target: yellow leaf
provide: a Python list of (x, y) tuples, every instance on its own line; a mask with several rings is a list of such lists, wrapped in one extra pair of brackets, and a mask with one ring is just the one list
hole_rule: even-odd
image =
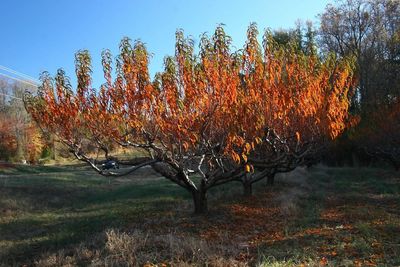
[(298, 132), (296, 132), (296, 138), (299, 143), (300, 140), (300, 133)]
[(187, 142), (184, 142), (183, 145), (184, 150), (187, 151), (189, 146)]
[(240, 162), (240, 157), (237, 153), (233, 152), (232, 153), (232, 158), (238, 165)]
[(245, 166), (245, 171), (246, 173), (250, 173), (251, 169), (249, 165), (247, 163)]
[(248, 153), (251, 151), (251, 145), (248, 143), (246, 143), (245, 146), (245, 152)]
[(248, 173), (254, 173), (254, 167), (252, 165), (248, 164), (246, 164), (245, 167), (245, 172)]

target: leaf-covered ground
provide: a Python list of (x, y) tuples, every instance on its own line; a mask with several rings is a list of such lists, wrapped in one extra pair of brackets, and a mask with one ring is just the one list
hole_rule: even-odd
[(50, 167), (2, 166), (0, 170), (0, 266), (26, 265), (49, 266), (124, 266), (161, 265), (265, 266), (400, 266), (400, 173), (384, 169), (315, 167), (309, 170), (302, 169), (277, 177), (275, 186), (267, 187), (263, 181), (257, 185), (252, 198), (242, 198), (240, 185), (232, 184), (210, 191), (209, 201), (210, 213), (206, 216), (193, 216), (190, 195), (147, 169), (133, 176), (112, 180), (98, 176), (88, 170), (69, 167)]

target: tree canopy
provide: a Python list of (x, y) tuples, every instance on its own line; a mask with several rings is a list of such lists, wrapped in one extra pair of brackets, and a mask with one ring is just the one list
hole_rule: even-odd
[[(176, 32), (175, 56), (165, 57), (164, 70), (151, 79), (148, 71), (149, 53), (141, 41), (131, 42), (127, 37), (121, 41), (120, 52), (115, 61), (115, 78), (112, 70), (113, 62), (110, 52), (106, 49), (102, 55), (105, 82), (98, 91), (91, 87), (91, 59), (88, 51), (79, 51), (76, 56), (77, 89), (73, 90), (65, 73), (60, 69), (54, 79), (46, 72), (41, 76), (42, 84), (37, 95), (28, 95), (25, 100), (28, 111), (43, 129), (58, 136), (77, 158), (86, 162), (103, 175), (121, 175), (129, 173), (145, 165), (150, 165), (161, 174), (193, 194), (196, 212), (206, 211), (206, 192), (211, 187), (235, 180), (250, 184), (276, 172), (289, 170), (305, 161), (320, 150), (328, 140), (337, 137), (352, 120), (348, 112), (350, 99), (354, 83), (352, 58), (339, 57), (332, 55), (322, 59), (313, 53), (307, 53), (297, 48), (295, 43), (279, 44), (268, 29), (262, 36), (262, 43), (258, 41), (259, 32), (255, 23), (248, 27), (246, 44), (238, 51), (232, 50), (231, 39), (219, 25), (212, 36), (202, 35), (198, 55), (194, 51), (194, 41), (184, 36), (182, 29)], [(89, 145), (94, 146), (108, 157), (114, 146), (132, 147), (144, 150), (149, 154), (147, 158), (131, 167), (118, 172), (101, 170), (88, 151)], [(193, 176), (201, 177), (197, 185)]]

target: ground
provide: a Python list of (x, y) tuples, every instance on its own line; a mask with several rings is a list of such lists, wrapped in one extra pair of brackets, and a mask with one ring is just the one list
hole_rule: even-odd
[(331, 168), (320, 166), (307, 169), (300, 168), (291, 173), (277, 177), (276, 185), (268, 187), (265, 182), (260, 182), (255, 188), (254, 197), (242, 198), (240, 185), (232, 184), (211, 190), (209, 197), (210, 213), (206, 216), (193, 216), (191, 198), (184, 190), (146, 169), (132, 176), (115, 179), (104, 178), (83, 167), (38, 167), (3, 165), (0, 169), (0, 266), (88, 266), (170, 266), (206, 265), (214, 266), (400, 266), (400, 173), (388, 169), (370, 168)]

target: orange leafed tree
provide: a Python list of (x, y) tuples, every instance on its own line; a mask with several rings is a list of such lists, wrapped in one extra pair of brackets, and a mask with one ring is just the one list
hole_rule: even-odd
[[(314, 53), (307, 54), (297, 47), (297, 43), (290, 43), (286, 45), (278, 45), (269, 31), (265, 33), (262, 46), (257, 41), (258, 32), (255, 25), (251, 25), (248, 30), (246, 43), (243, 54), (242, 85), (245, 93), (251, 96), (243, 99), (250, 102), (242, 103), (239, 108), (239, 114), (243, 114), (246, 125), (249, 121), (255, 123), (247, 129), (253, 132), (245, 134), (252, 137), (257, 136), (261, 138), (263, 142), (258, 142), (248, 157), (249, 163), (260, 170), (257, 174), (244, 176), (242, 180), (246, 190), (251, 192), (251, 184), (267, 176), (271, 184), (275, 173), (289, 171), (313, 158), (326, 144), (328, 140), (337, 137), (345, 128), (348, 123), (355, 119), (348, 115), (349, 99), (352, 93), (351, 89), (354, 84), (352, 60), (339, 60), (332, 56), (322, 60)], [(259, 132), (264, 130), (264, 136)]]
[(2, 113), (0, 113), (0, 141), (1, 139), (0, 148), (0, 158), (8, 160), (11, 155), (15, 155), (17, 148), (17, 142), (16, 137), (14, 133), (12, 125), (15, 123), (14, 120)]
[[(333, 138), (342, 132), (348, 120), (348, 97), (353, 81), (350, 61), (331, 57), (323, 61), (314, 55), (310, 56), (289, 47), (282, 47), (275, 43), (267, 31), (263, 38), (263, 45), (259, 45), (257, 27), (253, 23), (249, 28), (244, 50), (232, 51), (231, 40), (222, 27), (217, 27), (215, 33), (210, 37), (202, 35), (199, 54), (194, 53), (194, 42), (179, 30), (176, 34), (175, 57), (165, 57), (164, 69), (151, 80), (148, 69), (149, 55), (143, 43), (137, 41), (132, 45), (129, 39), (123, 39), (120, 46), (120, 53), (116, 60), (116, 75), (113, 79), (112, 58), (108, 51), (104, 51), (102, 62), (106, 81), (97, 92), (91, 86), (91, 61), (87, 51), (78, 51), (76, 58), (77, 90), (73, 91), (63, 71), (59, 71), (54, 79), (47, 74), (43, 75), (41, 90), (37, 96), (28, 95), (25, 99), (26, 107), (43, 129), (57, 135), (62, 142), (66, 144), (77, 158), (86, 162), (103, 175), (123, 175), (149, 164), (163, 176), (184, 188), (192, 194), (196, 213), (207, 212), (207, 192), (210, 188), (235, 180), (250, 184), (276, 172), (287, 170), (303, 163), (306, 156), (310, 157), (329, 138)], [(142, 149), (148, 153), (148, 158), (137, 160), (133, 166), (119, 171), (103, 171), (89, 155), (88, 146), (94, 146), (108, 157), (115, 145)], [(201, 178), (197, 184), (193, 179), (194, 175)]]

